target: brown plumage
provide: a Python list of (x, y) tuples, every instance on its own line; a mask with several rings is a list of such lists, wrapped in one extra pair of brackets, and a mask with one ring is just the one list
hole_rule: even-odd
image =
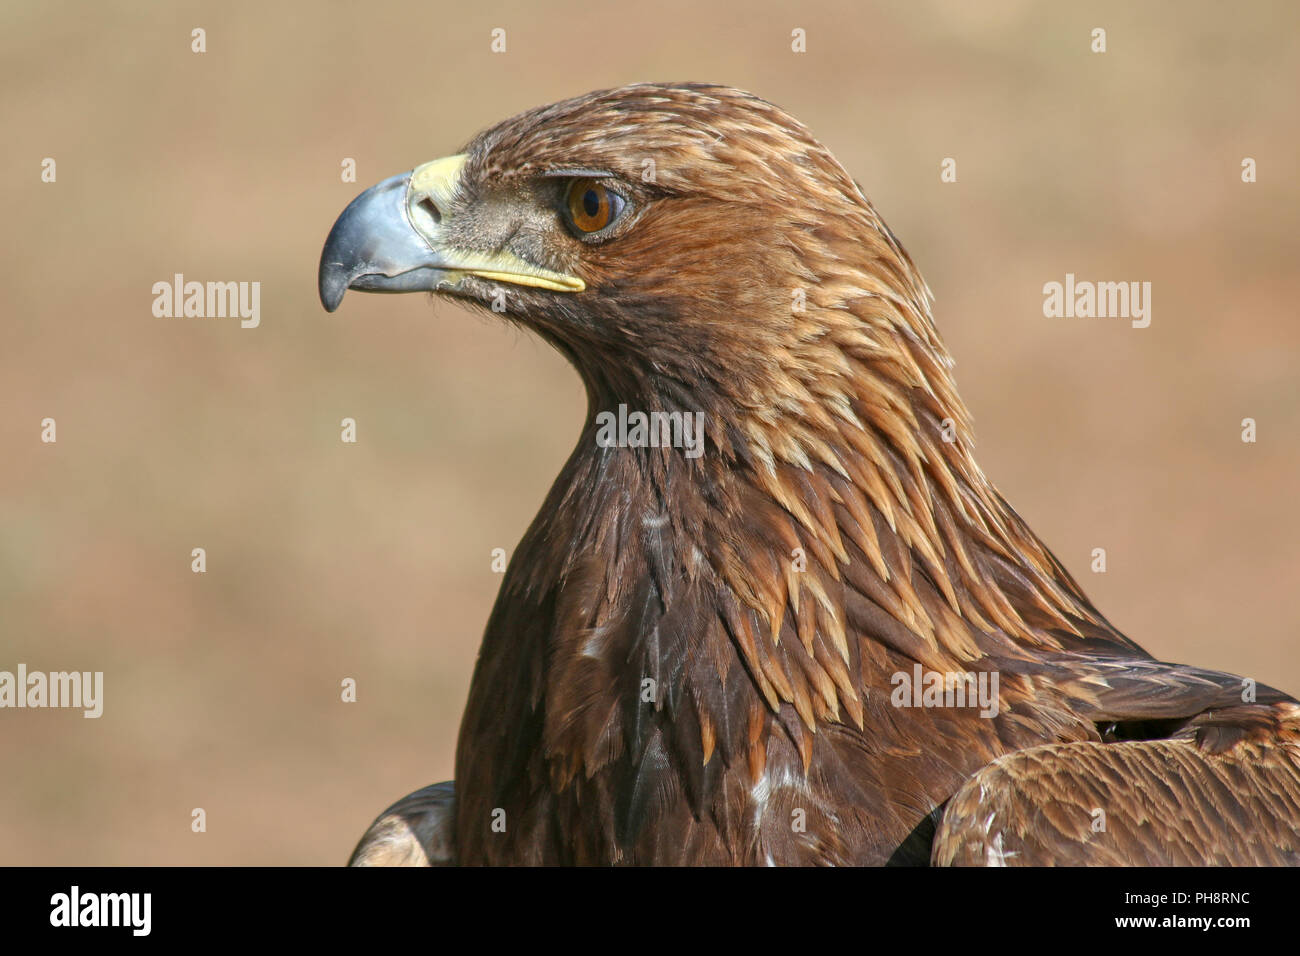
[[(477, 136), (449, 166), (423, 167), (395, 183), (420, 252), (396, 254), (372, 236), (365, 195), (338, 221), (321, 262), (322, 299), (332, 309), (346, 288), (431, 289), (504, 314), (546, 338), (571, 361), (586, 383), (590, 410), (577, 446), (512, 559), (482, 645), (458, 742), (454, 805), (440, 820), (460, 863), (822, 864), (941, 863), (1300, 863), (1300, 708), (1285, 694), (1226, 675), (1155, 661), (1110, 625), (974, 463), (971, 425), (930, 313), (931, 294), (907, 254), (841, 165), (790, 115), (748, 93), (708, 85), (636, 85), (576, 98), (516, 116)], [(601, 447), (598, 415), (635, 410), (703, 414), (706, 448), (699, 458), (673, 447)], [(974, 706), (895, 707), (896, 675), (925, 672), (998, 675), (996, 715)], [(574, 187), (597, 209), (588, 181), (618, 194), (624, 208), (603, 231), (585, 235), (565, 202)]]

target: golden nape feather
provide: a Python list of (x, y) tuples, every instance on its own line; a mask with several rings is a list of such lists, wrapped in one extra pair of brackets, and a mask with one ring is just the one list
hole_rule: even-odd
[(515, 116), (480, 134), (455, 155), (392, 178), (359, 196), (335, 224), (321, 259), (321, 300), (333, 311), (347, 290), (435, 292), (505, 316), (548, 340), (571, 361), (586, 385), (590, 411), (575, 449), (512, 559), (484, 637), (458, 742), (455, 781), (409, 812), (387, 811), (357, 851), (372, 861), (423, 859), (466, 864), (1107, 864), (1300, 863), (1300, 711), (1286, 694), (1227, 675), (1156, 661), (1109, 624), (985, 476), (972, 456), (972, 429), (931, 314), (931, 294), (906, 252), (838, 161), (792, 116), (753, 95), (720, 86), (639, 84), (578, 97)]

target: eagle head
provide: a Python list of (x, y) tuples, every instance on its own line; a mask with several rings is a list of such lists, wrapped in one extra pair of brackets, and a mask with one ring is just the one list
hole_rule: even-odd
[(928, 291), (903, 250), (839, 162), (793, 116), (754, 95), (726, 87), (695, 84), (638, 84), (596, 92), (522, 113), (481, 133), (458, 153), (388, 179), (360, 195), (337, 220), (323, 251), (319, 272), (321, 301), (329, 312), (338, 307), (347, 288), (376, 292), (432, 291), (469, 301), (528, 326), (563, 351), (602, 400), (709, 409), (722, 404), (730, 420), (755, 407), (827, 406), (847, 411), (851, 398), (833, 379), (857, 374), (853, 352), (888, 360), (899, 328), (926, 354), (920, 363), (901, 353), (909, 379), (941, 378), (947, 363), (929, 323)]

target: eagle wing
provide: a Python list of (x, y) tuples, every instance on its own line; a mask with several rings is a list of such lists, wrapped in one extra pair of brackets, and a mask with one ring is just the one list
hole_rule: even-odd
[(1003, 756), (976, 773), (948, 800), (934, 838), (931, 862), (936, 865), (1042, 866), (1047, 865), (1300, 865), (1300, 705), (1285, 702), (1233, 706), (1198, 716), (1173, 735), (1160, 739), (1040, 745)]
[(347, 865), (357, 867), (390, 866), (454, 866), (454, 782), (448, 781), (429, 786), (409, 794), (381, 813), (360, 840)]

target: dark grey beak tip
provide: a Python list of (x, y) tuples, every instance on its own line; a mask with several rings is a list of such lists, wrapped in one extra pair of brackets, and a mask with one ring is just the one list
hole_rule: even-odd
[(319, 267), (318, 286), (320, 300), (326, 312), (332, 313), (337, 310), (345, 294), (348, 284), (348, 276), (340, 263), (329, 262), (323, 257)]
[(318, 291), (321, 303), (326, 311), (332, 313), (338, 308), (353, 277), (348, 261), (355, 259), (358, 236), (352, 215), (357, 204), (355, 199), (336, 220), (322, 249), (318, 270)]

